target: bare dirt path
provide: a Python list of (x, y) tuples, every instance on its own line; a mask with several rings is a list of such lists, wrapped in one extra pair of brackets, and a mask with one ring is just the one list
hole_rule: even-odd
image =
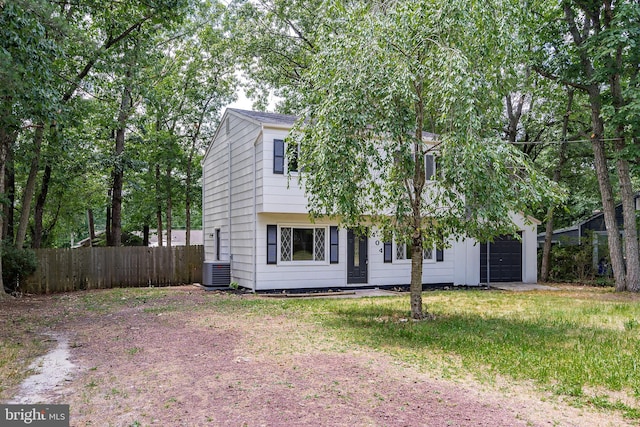
[[(625, 425), (625, 421), (614, 415), (591, 412), (544, 401), (522, 389), (507, 387), (499, 391), (469, 382), (454, 382), (442, 380), (395, 360), (390, 356), (367, 349), (352, 347), (325, 334), (317, 325), (296, 324), (284, 316), (262, 316), (252, 313), (216, 311), (210, 308), (188, 309), (206, 305), (210, 298), (221, 298), (192, 287), (168, 289), (165, 297), (151, 301), (136, 301), (106, 312), (78, 309), (78, 295), (58, 299), (57, 307), (49, 309), (64, 312), (63, 319), (49, 332), (68, 339), (69, 359), (76, 368), (72, 376), (59, 381), (47, 391), (39, 390), (36, 398), (45, 403), (70, 404), (72, 426), (479, 426), (588, 426)], [(39, 297), (38, 310), (45, 310), (48, 297)], [(25, 397), (25, 389), (15, 388), (13, 397)]]

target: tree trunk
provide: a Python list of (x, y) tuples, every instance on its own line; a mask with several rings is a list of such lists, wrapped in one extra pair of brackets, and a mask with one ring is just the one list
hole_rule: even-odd
[(190, 246), (191, 242), (190, 240), (191, 226), (191, 192), (193, 160), (195, 154), (197, 138), (198, 138), (200, 126), (200, 123), (198, 123), (195, 133), (193, 137), (189, 154), (187, 161), (186, 170), (186, 180), (185, 185), (186, 189), (185, 202), (186, 242), (185, 241), (186, 246)]
[(419, 320), (425, 318), (425, 312), (422, 302), (423, 239), (422, 224), (422, 194), (426, 180), (425, 173), (425, 167), (423, 143), (423, 128), (424, 108), (422, 94), (422, 82), (416, 82), (414, 88), (416, 92), (417, 98), (415, 105), (416, 122), (414, 148), (413, 146), (414, 158), (413, 191), (410, 195), (412, 207), (412, 239), (410, 296), (411, 314), (412, 318)]
[(185, 244), (187, 247), (191, 245), (190, 237), (191, 229), (191, 194), (190, 190), (192, 177), (193, 145), (192, 150), (188, 158), (186, 174), (186, 180), (185, 185), (186, 189), (185, 202), (185, 223), (186, 231)]
[[(594, 164), (601, 194), (605, 224), (607, 230), (609, 249), (615, 284), (616, 291), (624, 291), (626, 287), (626, 276), (620, 236), (615, 215), (615, 205), (612, 187), (609, 175), (605, 147), (603, 139), (604, 135), (604, 123), (601, 113), (602, 105), (601, 92), (599, 83), (592, 83), (578, 86), (588, 93), (591, 112), (592, 131), (591, 142), (594, 155)], [(571, 2), (564, 2), (562, 6), (564, 10), (565, 20), (574, 42), (579, 52), (581, 70), (587, 81), (594, 81), (595, 68), (585, 46), (589, 38), (596, 37), (601, 33), (601, 23), (597, 15), (592, 14), (585, 5), (578, 4), (588, 24), (582, 34), (576, 23), (575, 14)]]
[[(4, 192), (5, 184), (5, 172), (7, 156), (9, 151), (10, 137), (2, 126), (0, 126), (0, 190)], [(0, 299), (6, 298), (7, 294), (5, 290), (2, 275), (2, 262), (0, 262)], [(2, 256), (3, 236), (0, 235), (0, 261)], [(0, 233), (3, 229), (4, 215), (0, 215)]]
[(24, 245), (31, 209), (31, 205), (35, 192), (37, 176), (39, 169), (39, 164), (41, 148), (44, 134), (44, 123), (39, 123), (35, 131), (33, 155), (31, 162), (30, 169), (26, 184), (23, 192), (21, 212), (18, 228), (15, 240), (15, 248), (22, 249)]
[(411, 318), (418, 320), (425, 318), (425, 312), (423, 307), (422, 294), (422, 283), (423, 261), (423, 249), (422, 234), (416, 231), (420, 236), (416, 238), (414, 237), (412, 242), (411, 261), (411, 271), (410, 294)]
[(506, 101), (508, 124), (506, 131), (506, 137), (509, 142), (516, 142), (519, 122), (522, 115), (522, 112), (525, 100), (525, 95), (521, 94), (516, 105), (514, 111), (513, 104), (511, 94), (506, 95)]
[(115, 133), (115, 152), (116, 162), (114, 166), (113, 176), (111, 218), (111, 246), (121, 246), (122, 242), (122, 198), (124, 171), (124, 165), (122, 161), (122, 156), (124, 152), (125, 140), (126, 124), (132, 110), (131, 84), (130, 79), (132, 74), (130, 66), (126, 73), (127, 82), (124, 86), (117, 121), (118, 126)]
[(96, 237), (95, 232), (95, 228), (94, 217), (92, 209), (88, 209), (87, 211), (89, 234), (89, 246), (93, 247), (93, 242)]
[[(559, 159), (553, 174), (553, 181), (557, 183), (560, 181), (562, 170), (567, 159), (567, 139), (569, 119), (572, 108), (574, 93), (573, 88), (567, 88), (567, 94), (568, 98), (567, 107), (563, 120), (562, 133), (562, 143), (560, 147)], [(547, 282), (549, 278), (550, 262), (550, 255), (552, 243), (554, 206), (550, 206), (547, 211), (546, 219), (547, 219), (541, 265), (541, 271), (540, 278), (542, 282)]]
[(161, 247), (163, 246), (163, 233), (162, 210), (162, 202), (160, 182), (161, 182), (161, 177), (160, 166), (156, 164), (156, 172), (155, 170), (156, 178), (155, 182), (156, 198), (156, 214), (157, 226), (158, 246)]
[(111, 229), (112, 225), (112, 187), (108, 191), (108, 200), (106, 210), (106, 219), (105, 234), (106, 246), (113, 246), (112, 233)]
[(5, 164), (5, 179), (4, 190), (8, 203), (5, 205), (3, 210), (4, 214), (4, 225), (2, 229), (0, 229), (0, 240), (8, 239), (13, 241), (14, 233), (14, 222), (15, 200), (15, 174), (12, 148), (13, 142), (12, 140), (8, 146)]
[(143, 246), (148, 247), (149, 245), (149, 241), (150, 229), (149, 225), (146, 225), (146, 223), (143, 227)]
[[(619, 156), (616, 162), (616, 168), (618, 172), (620, 191), (622, 202), (624, 243), (626, 259), (625, 267), (626, 269), (626, 275), (625, 280), (626, 290), (636, 292), (640, 291), (640, 264), (637, 227), (636, 221), (635, 200), (631, 181), (629, 165), (627, 161)], [(625, 147), (623, 136), (620, 134), (619, 138), (615, 143), (616, 150), (620, 155)]]
[(43, 240), (43, 218), (44, 210), (48, 194), (49, 186), (51, 180), (52, 168), (48, 163), (44, 170), (40, 192), (36, 202), (34, 217), (34, 231), (32, 241), (32, 248), (36, 249), (41, 247)]
[(167, 247), (172, 247), (172, 207), (171, 184), (172, 168), (169, 166), (166, 171), (167, 198), (166, 215)]
[(600, 93), (598, 88), (592, 85), (589, 89), (589, 96), (592, 113), (592, 132), (591, 141), (594, 154), (594, 164), (601, 195), (603, 207), (603, 211), (608, 238), (608, 242), (612, 267), (614, 276), (616, 291), (623, 291), (626, 289), (625, 266), (622, 251), (622, 247), (615, 214), (615, 205), (612, 188), (610, 180), (604, 144), (602, 138), (604, 134), (604, 125), (601, 115)]
[[(619, 122), (615, 130), (616, 139), (614, 145), (617, 154), (616, 169), (618, 174), (623, 216), (625, 253), (626, 257), (626, 290), (637, 292), (640, 291), (640, 262), (635, 204), (635, 195), (632, 184), (629, 163), (623, 155), (626, 148), (626, 142), (624, 124)], [(620, 115), (622, 109), (626, 106), (622, 90), (620, 71), (611, 74), (610, 84), (612, 100), (616, 115)], [(622, 70), (622, 47), (618, 47), (612, 60), (613, 70)], [(607, 14), (608, 18), (612, 19), (611, 15)], [(608, 12), (613, 13), (609, 8)]]

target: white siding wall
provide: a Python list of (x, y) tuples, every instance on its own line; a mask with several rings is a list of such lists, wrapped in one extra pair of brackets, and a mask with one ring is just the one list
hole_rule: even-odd
[[(411, 260), (396, 260), (394, 255), (393, 263), (383, 263), (383, 242), (374, 236), (368, 238), (368, 283), (348, 285), (347, 280), (347, 230), (339, 229), (339, 264), (330, 264), (328, 258), (326, 262), (289, 263), (267, 264), (266, 255), (266, 229), (267, 225), (305, 226), (310, 225), (307, 214), (265, 214), (258, 214), (257, 245), (257, 263), (256, 267), (257, 283), (256, 290), (313, 288), (332, 287), (349, 287), (403, 285), (410, 284)], [(453, 248), (445, 250), (443, 262), (425, 262), (423, 269), (423, 283), (454, 283), (453, 276), (456, 265)], [(337, 225), (336, 222), (319, 220), (313, 226), (327, 226)]]
[(254, 271), (254, 190), (254, 143), (260, 132), (260, 126), (239, 118), (234, 113), (225, 115), (212, 144), (203, 162), (203, 220), (205, 255), (205, 261), (212, 261), (216, 259), (215, 248), (215, 229), (221, 229), (221, 249), (220, 260), (231, 262), (231, 280), (237, 282), (243, 286), (252, 287)]
[[(392, 246), (392, 263), (384, 263), (384, 248), (382, 239), (375, 236), (369, 238), (369, 284), (375, 286), (402, 285), (408, 285), (411, 280), (411, 260), (396, 260), (396, 246), (395, 241)], [(454, 283), (454, 271), (456, 267), (455, 257), (453, 248), (448, 248), (444, 250), (443, 262), (436, 262), (434, 252), (434, 261), (426, 260), (423, 263), (423, 271), (422, 280), (423, 284)]]
[[(346, 231), (340, 229), (339, 246), (339, 264), (329, 264), (328, 254), (325, 262), (306, 262), (298, 264), (292, 262), (284, 264), (280, 263), (276, 265), (267, 264), (266, 253), (266, 233), (267, 225), (280, 225), (301, 226), (310, 225), (307, 214), (258, 214), (257, 262), (256, 260), (257, 283), (256, 290), (282, 289), (339, 287), (346, 286)], [(338, 225), (334, 222), (326, 221), (317, 221), (313, 226), (323, 226)], [(280, 244), (280, 236), (278, 236), (278, 244)]]
[(252, 288), (254, 276), (254, 251), (255, 243), (254, 239), (255, 217), (254, 219), (256, 193), (255, 188), (255, 161), (254, 157), (255, 147), (254, 143), (260, 132), (259, 126), (233, 115), (229, 115), (229, 134), (232, 139), (230, 157), (231, 166), (230, 183), (231, 199), (229, 204), (231, 219), (230, 223), (231, 243), (230, 249), (231, 271), (231, 280), (237, 282), (242, 286)]
[(261, 193), (263, 197), (261, 206), (259, 204), (259, 212), (286, 213), (294, 213), (307, 214), (307, 200), (303, 191), (298, 184), (297, 175), (293, 174), (289, 177), (285, 168), (285, 174), (273, 174), (273, 139), (283, 139), (289, 134), (287, 130), (276, 129), (265, 127), (263, 131), (262, 144), (263, 146), (261, 158), (262, 164), (262, 182)]
[(520, 215), (521, 226), (523, 230), (523, 254), (522, 252), (523, 260), (523, 282), (528, 283), (537, 283), (537, 224), (533, 223), (527, 224)]
[(203, 161), (203, 220), (203, 241), (205, 253), (205, 261), (216, 261), (215, 244), (215, 229), (221, 229), (221, 251), (219, 259), (225, 261), (229, 260), (228, 206), (228, 146), (228, 139), (225, 132), (221, 131), (215, 137)]

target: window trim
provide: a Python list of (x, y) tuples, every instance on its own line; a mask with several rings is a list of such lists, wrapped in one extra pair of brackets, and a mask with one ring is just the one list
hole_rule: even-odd
[(386, 241), (384, 242), (383, 243), (383, 263), (393, 263), (393, 246), (392, 242), (388, 242)]
[[(312, 265), (330, 265), (330, 253), (328, 249), (330, 245), (330, 227), (327, 225), (299, 224), (288, 224), (278, 224), (277, 233), (277, 238), (278, 242), (277, 247), (277, 265), (305, 265), (307, 266)], [(313, 260), (287, 260), (289, 261), (282, 260), (282, 228), (287, 228), (292, 229), (292, 234), (294, 229), (309, 229), (313, 230), (314, 242), (313, 252), (314, 258)], [(316, 229), (324, 229), (324, 260), (315, 260), (316, 244), (315, 239)]]

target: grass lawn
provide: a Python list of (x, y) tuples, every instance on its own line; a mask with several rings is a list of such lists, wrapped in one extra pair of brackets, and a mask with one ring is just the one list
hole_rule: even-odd
[(515, 292), (481, 291), (430, 292), (423, 295), (429, 312), (436, 316), (435, 320), (419, 322), (409, 321), (409, 304), (407, 297), (351, 300), (296, 301), (286, 303), (298, 309), (311, 308), (311, 315), (345, 339), (386, 352), (425, 369), (435, 370), (445, 377), (471, 375), (482, 381), (494, 381), (498, 376), (533, 383), (541, 389), (570, 398), (575, 405), (590, 404), (598, 407), (621, 410), (629, 418), (640, 418), (638, 403), (640, 396), (640, 323), (640, 301), (636, 295), (620, 295), (602, 288), (577, 288), (568, 291), (523, 293)]
[[(249, 322), (251, 317), (282, 316), (293, 322), (309, 322), (317, 325), (341, 342), (385, 352), (398, 359), (445, 378), (472, 378), (489, 384), (507, 381), (557, 395), (577, 406), (588, 405), (621, 412), (628, 418), (640, 418), (640, 377), (637, 364), (640, 360), (640, 296), (632, 294), (615, 294), (610, 288), (568, 287), (556, 292), (451, 291), (425, 292), (423, 301), (436, 320), (416, 322), (409, 319), (409, 296), (354, 299), (278, 299), (247, 296), (241, 297), (211, 294), (206, 304), (194, 306), (172, 302), (170, 306), (149, 308), (162, 311), (203, 310), (223, 311)], [(155, 289), (115, 289), (106, 291), (74, 294), (75, 309), (45, 318), (35, 312), (12, 315), (12, 321), (5, 320), (0, 327), (0, 375), (4, 378), (17, 378), (31, 355), (43, 351), (43, 346), (33, 335), (43, 324), (54, 325), (67, 317), (89, 312), (108, 313), (126, 304), (154, 299), (166, 291)], [(52, 297), (59, 300), (70, 297), (66, 294)]]

